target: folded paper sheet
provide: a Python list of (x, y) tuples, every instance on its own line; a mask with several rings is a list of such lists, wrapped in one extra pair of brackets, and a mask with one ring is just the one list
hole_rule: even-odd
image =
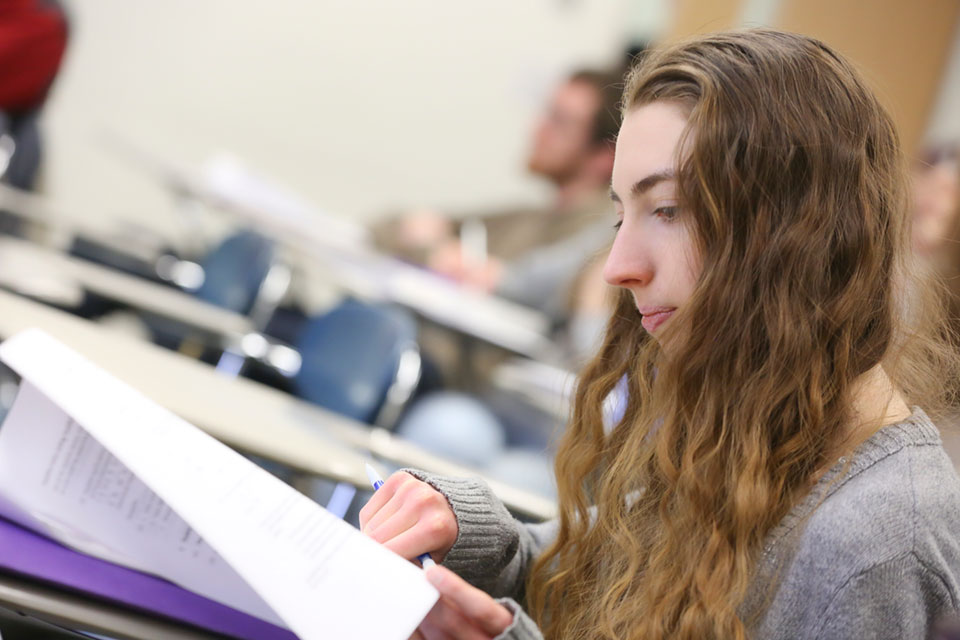
[(324, 638), (407, 638), (438, 597), (419, 569), (373, 542), (285, 484), (40, 331), (30, 329), (0, 344), (0, 358), (24, 378), (18, 397), (0, 432), (0, 506), (10, 518), (83, 552), (167, 578), (185, 588), (262, 619), (288, 627), (305, 640)]

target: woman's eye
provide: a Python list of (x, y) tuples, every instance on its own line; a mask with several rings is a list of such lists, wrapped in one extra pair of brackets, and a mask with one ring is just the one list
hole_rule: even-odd
[(622, 226), (623, 222), (622, 220), (618, 220), (613, 226), (613, 229), (618, 231)]
[(664, 207), (660, 207), (654, 210), (654, 215), (666, 220), (672, 220), (676, 217), (677, 213), (678, 207), (674, 206), (666, 206)]

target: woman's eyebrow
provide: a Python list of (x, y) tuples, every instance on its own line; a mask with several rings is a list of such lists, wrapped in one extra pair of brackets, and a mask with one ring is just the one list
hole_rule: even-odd
[[(631, 187), (630, 192), (631, 196), (636, 197), (642, 195), (661, 182), (675, 179), (675, 172), (671, 169), (664, 169), (651, 174), (638, 181)], [(610, 199), (616, 202), (623, 202), (611, 186), (610, 193)]]

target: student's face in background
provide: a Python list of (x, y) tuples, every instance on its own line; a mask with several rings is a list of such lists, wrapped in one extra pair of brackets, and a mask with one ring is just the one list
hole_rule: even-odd
[(612, 197), (620, 226), (604, 268), (604, 278), (609, 284), (625, 288), (633, 295), (644, 328), (656, 338), (678, 308), (686, 302), (694, 290), (701, 268), (689, 229), (678, 206), (674, 174), (678, 163), (678, 145), (687, 121), (686, 113), (678, 104), (665, 102), (656, 102), (633, 109), (625, 117), (618, 136), (612, 180)]
[(556, 90), (536, 127), (528, 160), (528, 169), (533, 173), (545, 177), (553, 182), (562, 184), (571, 176), (576, 174), (592, 149), (592, 140), (596, 114), (600, 106), (601, 98), (595, 88), (587, 82), (565, 82)]
[(912, 236), (914, 250), (921, 258), (932, 259), (938, 252), (948, 247), (954, 236), (960, 201), (960, 170), (957, 159), (951, 156), (917, 164), (913, 169), (912, 182)]

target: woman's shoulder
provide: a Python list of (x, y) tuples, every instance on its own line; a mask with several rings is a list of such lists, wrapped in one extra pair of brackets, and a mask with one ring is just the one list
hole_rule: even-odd
[(792, 532), (798, 554), (819, 554), (821, 561), (839, 571), (844, 568), (852, 574), (908, 554), (935, 571), (947, 573), (960, 580), (960, 510), (960, 479), (944, 450), (937, 428), (919, 408), (908, 419), (881, 429), (823, 478), (799, 510), (796, 531)]
[(960, 496), (960, 480), (943, 449), (937, 429), (919, 409), (907, 421), (881, 429), (846, 460), (840, 460), (801, 503), (796, 506), (770, 534), (744, 612), (763, 610), (762, 603), (770, 604), (756, 627), (765, 631), (755, 637), (778, 637), (773, 628), (820, 629), (825, 625), (849, 621), (836, 608), (860, 607), (865, 601), (889, 610), (891, 620), (903, 618), (895, 608), (926, 610), (932, 618), (957, 609), (960, 599)]
[(937, 428), (921, 409), (917, 408), (907, 420), (881, 428), (847, 459), (841, 459), (830, 473), (823, 478), (808, 498), (811, 502), (810, 527), (836, 529), (839, 519), (849, 523), (844, 533), (855, 536), (875, 530), (870, 524), (875, 523), (892, 534), (903, 534), (903, 527), (946, 524), (960, 518), (960, 479), (945, 451)]

